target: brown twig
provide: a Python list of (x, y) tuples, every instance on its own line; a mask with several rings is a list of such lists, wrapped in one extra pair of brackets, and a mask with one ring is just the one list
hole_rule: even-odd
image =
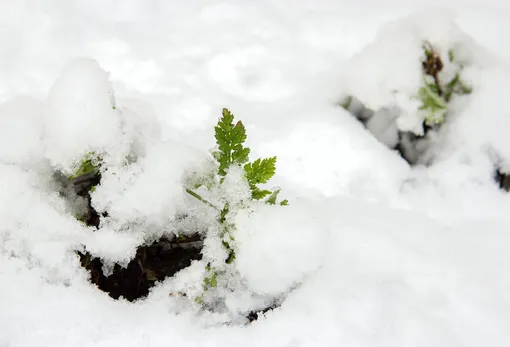
[(437, 90), (439, 96), (443, 96), (443, 91), (441, 87), (438, 74), (441, 72), (444, 66), (442, 61), (439, 55), (430, 43), (429, 41), (424, 41), (424, 48), (426, 52), (426, 58), (422, 64), (425, 74), (432, 76), (434, 80)]

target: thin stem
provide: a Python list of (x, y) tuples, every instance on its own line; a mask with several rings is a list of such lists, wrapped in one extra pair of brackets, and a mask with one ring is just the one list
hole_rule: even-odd
[(200, 196), (200, 195), (188, 188), (187, 187), (186, 192), (198, 200), (205, 204), (206, 204), (215, 209), (218, 209), (214, 205), (205, 199)]

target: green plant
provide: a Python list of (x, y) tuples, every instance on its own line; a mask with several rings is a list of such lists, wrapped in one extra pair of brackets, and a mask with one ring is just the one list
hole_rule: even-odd
[(464, 67), (463, 65), (455, 61), (455, 53), (451, 48), (448, 52), (448, 63), (454, 65), (456, 70), (453, 78), (445, 84), (441, 83), (439, 76), (444, 67), (444, 64), (440, 56), (430, 43), (426, 41), (423, 46), (425, 59), (422, 61), (423, 73), (423, 84), (420, 88), (417, 96), (421, 103), (419, 110), (424, 113), (424, 121), (427, 126), (432, 126), (444, 123), (448, 111), (448, 104), (454, 95), (462, 95), (471, 93), (472, 89), (463, 82), (460, 75)]
[[(245, 144), (247, 138), (246, 129), (241, 121), (234, 121), (234, 115), (227, 109), (223, 109), (222, 114), (214, 128), (216, 146), (212, 152), (209, 169), (193, 173), (188, 178), (188, 182), (184, 188), (189, 195), (204, 205), (206, 209), (213, 209), (216, 213), (214, 219), (208, 220), (209, 230), (203, 232), (205, 240), (212, 241), (217, 252), (209, 252), (205, 241), (202, 250), (202, 260), (204, 267), (204, 274), (201, 280), (201, 294), (193, 295), (195, 302), (202, 304), (206, 307), (211, 303), (215, 303), (218, 297), (212, 294), (212, 289), (218, 287), (233, 290), (227, 283), (233, 278), (237, 280), (236, 285), (241, 285), (246, 289), (235, 267), (236, 255), (235, 235), (237, 227), (235, 223), (236, 216), (241, 210), (251, 209), (257, 204), (278, 205), (287, 206), (289, 201), (279, 199), (280, 188), (268, 189), (264, 185), (268, 183), (275, 174), (277, 157), (260, 158), (250, 162), (250, 149)], [(102, 156), (94, 152), (89, 152), (83, 157), (74, 173), (67, 178), (71, 180), (90, 173), (99, 173), (103, 161)], [(97, 216), (91, 219), (89, 215), (75, 214), (75, 218), (86, 225), (91, 220), (95, 222)], [(93, 185), (87, 186), (85, 194), (91, 194), (101, 183), (94, 181)], [(90, 204), (91, 200), (89, 195), (88, 206), (90, 211), (95, 211)], [(186, 238), (182, 235), (176, 235), (177, 239), (182, 241)]]
[[(449, 102), (454, 94), (460, 95), (471, 94), (472, 92), (472, 88), (463, 82), (460, 77), (460, 73), (463, 69), (465, 65), (461, 64), (459, 66), (459, 71), (456, 72), (454, 77), (449, 81), (445, 87), (444, 99)], [(448, 52), (448, 55), (450, 63), (455, 63), (455, 56), (454, 51), (450, 49)]]
[(98, 172), (101, 160), (101, 157), (94, 152), (88, 152), (81, 161), (80, 164), (78, 168), (72, 175), (68, 176), (69, 179), (73, 179), (82, 175), (93, 172)]
[[(234, 116), (228, 109), (224, 108), (220, 119), (215, 127), (215, 136), (217, 148), (212, 154), (217, 164), (217, 169), (214, 174), (208, 173), (190, 188), (186, 189), (187, 193), (201, 202), (217, 210), (217, 220), (219, 227), (219, 234), (222, 244), (226, 251), (227, 256), (223, 263), (228, 265), (233, 264), (236, 258), (235, 249), (235, 234), (236, 226), (232, 219), (240, 208), (248, 208), (251, 202), (263, 200), (267, 204), (272, 205), (279, 204), (283, 206), (288, 205), (288, 200), (277, 201), (280, 189), (269, 190), (258, 186), (267, 183), (275, 175), (277, 158), (273, 157), (261, 159), (249, 162), (250, 149), (244, 145), (247, 138), (246, 129), (241, 121), (234, 122)], [(219, 197), (222, 205), (218, 206), (210, 202), (197, 193), (197, 189), (203, 186), (210, 191), (223, 191), (218, 188), (223, 185), (229, 172), (235, 168), (241, 169), (243, 173), (242, 178), (249, 188), (250, 198), (240, 201), (228, 195)], [(203, 285), (204, 293), (218, 285), (218, 278), (222, 273), (222, 269), (210, 261), (205, 266), (206, 272)], [(202, 303), (202, 295), (195, 300)]]
[[(222, 183), (226, 174), (226, 169), (234, 165), (240, 165), (244, 164), (245, 177), (249, 185), (254, 200), (260, 200), (267, 196), (276, 193), (265, 189), (260, 189), (257, 185), (266, 183), (275, 175), (277, 157), (273, 157), (262, 159), (258, 159), (252, 162), (248, 162), (249, 160), (250, 149), (243, 145), (247, 138), (246, 129), (240, 120), (234, 125), (234, 116), (228, 109), (224, 108), (220, 119), (218, 123), (215, 127), (215, 136), (218, 150), (214, 152), (214, 156), (219, 165), (218, 170), (218, 175), (222, 177), (220, 181)], [(287, 203), (285, 199), (282, 203)], [(279, 189), (276, 192), (278, 195)]]
[(448, 110), (447, 104), (443, 97), (439, 95), (437, 86), (429, 82), (425, 81), (423, 86), (419, 89), (418, 96), (422, 103), (418, 110), (425, 112), (425, 124), (430, 126), (443, 123)]
[(342, 100), (339, 103), (340, 106), (346, 110), (349, 111), (351, 105), (353, 100), (353, 97), (348, 95), (349, 96), (344, 96)]

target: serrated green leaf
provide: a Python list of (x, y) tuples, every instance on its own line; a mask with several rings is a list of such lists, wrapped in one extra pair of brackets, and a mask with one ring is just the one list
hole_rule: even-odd
[(288, 206), (289, 204), (288, 200), (286, 199), (280, 202), (281, 207), (282, 206)]
[(266, 190), (260, 190), (256, 185), (266, 183), (274, 176), (276, 169), (276, 157), (269, 157), (271, 158), (260, 159), (260, 158), (251, 163), (246, 164), (244, 167), (246, 175), (246, 178), (250, 186), (252, 193), (252, 198), (255, 200), (260, 200), (273, 192)]
[(245, 128), (242, 122), (238, 121), (235, 125), (233, 123), (234, 117), (228, 109), (224, 108), (222, 114), (222, 116), (215, 127), (215, 136), (218, 149), (213, 155), (220, 165), (218, 171), (221, 176), (226, 176), (226, 171), (230, 165), (235, 163), (240, 165), (246, 163), (250, 152), (249, 148), (245, 148), (243, 145), (247, 137)]
[(236, 146), (232, 154), (232, 162), (234, 163), (243, 164), (247, 162), (248, 162), (249, 152), (250, 154), (250, 150), (249, 148), (245, 148), (241, 146)]
[(252, 199), (256, 200), (260, 200), (271, 194), (271, 191), (267, 190), (261, 190), (256, 187), (253, 189), (252, 190)]
[(269, 157), (271, 158), (260, 159), (260, 158), (251, 163), (246, 164), (244, 167), (246, 173), (246, 177), (249, 183), (254, 185), (263, 183), (267, 183), (274, 175), (276, 170), (276, 163), (277, 157)]

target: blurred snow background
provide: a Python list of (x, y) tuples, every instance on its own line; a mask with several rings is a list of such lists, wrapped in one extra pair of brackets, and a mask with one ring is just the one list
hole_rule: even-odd
[[(508, 346), (510, 342), (510, 216), (510, 197), (499, 190), (493, 179), (495, 164), (508, 169), (510, 156), (508, 104), (510, 4), (495, 0), (477, 1), (280, 0), (276, 1), (59, 1), (1, 0), (0, 5), (0, 181), (0, 346), (288, 346)], [(278, 155), (276, 181), (291, 204), (286, 211), (262, 210), (255, 217), (239, 216), (239, 268), (253, 288), (263, 293), (285, 292), (298, 280), (304, 284), (290, 293), (282, 306), (248, 327), (220, 325), (221, 317), (193, 313), (168, 295), (170, 282), (154, 289), (147, 299), (136, 303), (114, 301), (91, 285), (72, 251), (82, 243), (111, 260), (127, 261), (143, 237), (142, 232), (119, 233), (114, 230), (127, 221), (151, 220), (160, 227), (168, 217), (186, 206), (178, 176), (214, 144), (212, 127), (226, 106), (246, 125), (253, 156)], [(377, 140), (336, 103), (343, 92), (353, 87), (379, 102), (396, 83), (413, 83), (412, 69), (422, 18), (431, 18), (421, 10), (435, 6), (441, 18), (431, 30), (448, 39), (452, 27), (468, 36), (478, 60), (473, 74), (474, 92), (467, 105), (462, 105), (445, 128), (433, 166), (413, 168)], [(111, 209), (117, 223), (94, 234), (76, 221), (48, 182), (51, 166), (71, 171), (81, 155), (93, 149), (107, 151), (110, 165), (115, 168), (133, 143), (144, 159), (124, 173), (121, 167), (95, 193), (96, 205)], [(119, 112), (112, 110), (108, 96), (113, 88)], [(378, 78), (362, 73), (364, 63), (378, 72)]]

